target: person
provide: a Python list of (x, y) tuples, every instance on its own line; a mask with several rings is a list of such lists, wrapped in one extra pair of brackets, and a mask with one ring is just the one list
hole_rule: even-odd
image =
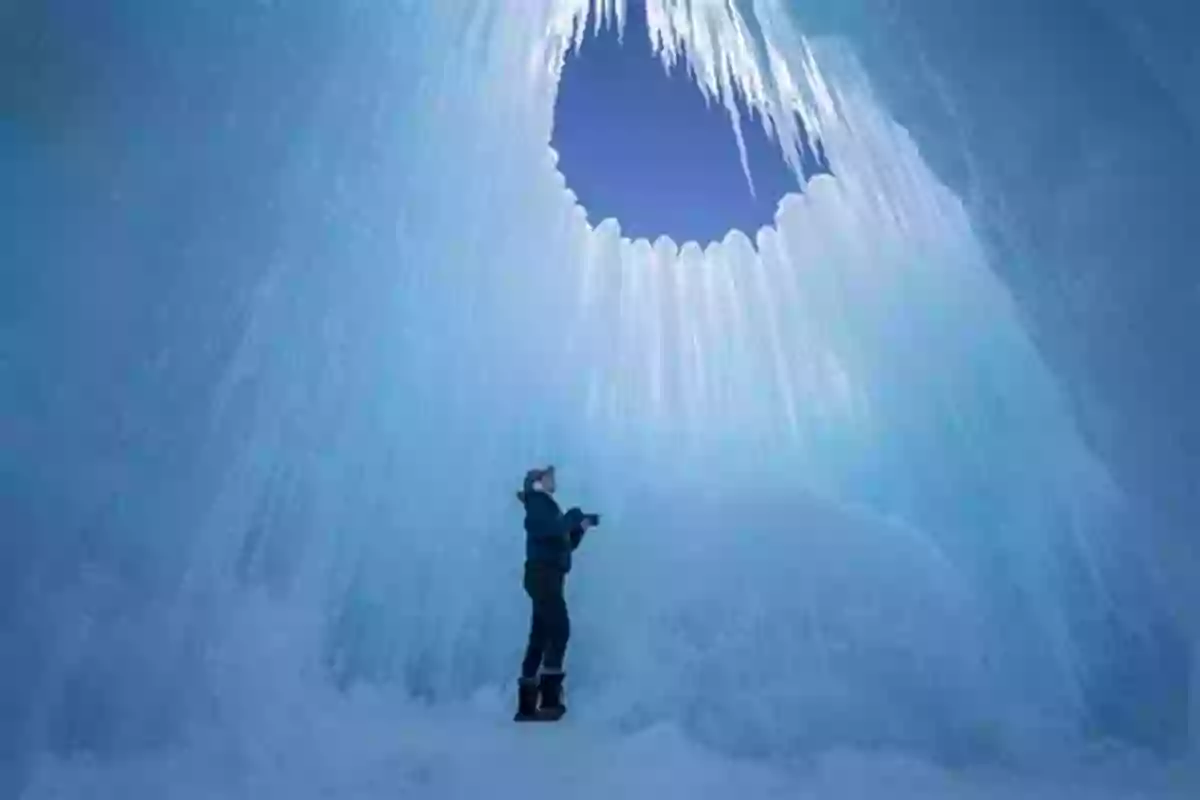
[(562, 691), (565, 676), (563, 664), (570, 633), (570, 622), (564, 593), (565, 579), (572, 567), (572, 555), (589, 529), (599, 524), (599, 515), (585, 514), (575, 507), (563, 513), (554, 497), (556, 482), (554, 466), (533, 470), (526, 474), (522, 490), (516, 494), (525, 508), (526, 554), (523, 586), (531, 601), (532, 611), (528, 643), (522, 663), (518, 689), (518, 707), (515, 720), (558, 719), (566, 712)]

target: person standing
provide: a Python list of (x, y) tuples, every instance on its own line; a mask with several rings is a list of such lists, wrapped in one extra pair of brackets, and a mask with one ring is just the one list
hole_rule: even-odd
[(570, 633), (570, 622), (564, 591), (566, 577), (572, 566), (572, 556), (588, 530), (599, 524), (599, 514), (584, 514), (578, 507), (562, 512), (554, 496), (557, 487), (554, 466), (531, 470), (526, 474), (522, 490), (516, 493), (525, 510), (526, 553), (523, 584), (532, 606), (528, 643), (522, 663), (518, 689), (518, 709), (514, 719), (520, 721), (560, 719), (567, 709), (563, 701), (564, 661)]

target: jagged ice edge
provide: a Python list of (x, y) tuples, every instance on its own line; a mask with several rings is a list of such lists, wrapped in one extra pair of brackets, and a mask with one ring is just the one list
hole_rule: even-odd
[[(837, 115), (836, 105), (807, 41), (794, 27), (791, 17), (779, 0), (646, 0), (650, 45), (668, 71), (682, 63), (710, 103), (718, 99), (729, 114), (743, 169), (751, 191), (755, 191), (745, 146), (739, 100), (749, 109), (752, 117), (757, 113), (767, 135), (780, 146), (784, 159), (802, 185), (802, 126), (821, 139), (821, 121)], [(560, 77), (567, 56), (582, 50), (591, 20), (593, 33), (613, 24), (622, 38), (628, 14), (628, 0), (554, 0), (546, 32), (549, 49), (549, 67), (556, 78)]]

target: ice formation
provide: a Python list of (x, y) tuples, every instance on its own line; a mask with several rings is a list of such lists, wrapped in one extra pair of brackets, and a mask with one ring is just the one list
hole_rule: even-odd
[[(710, 245), (624, 239), (617, 223), (589, 227), (547, 149), (558, 70), (590, 19), (624, 19), (625, 0), (416, 2), (187, 11), (188, 26), (133, 0), (122, 6), (146, 33), (129, 35), (172, 68), (143, 86), (141, 112), (112, 87), (86, 134), (42, 142), (20, 125), (4, 134), (17, 209), (0, 230), (22, 235), (6, 283), (2, 403), (6, 518), (0, 652), (5, 655), (0, 785), (29, 797), (477, 796), (481, 792), (593, 796), (985, 796), (1185, 795), (1195, 774), (1108, 743), (1120, 731), (1094, 729), (1096, 693), (1126, 632), (1156, 632), (1166, 613), (1127, 533), (1127, 491), (1084, 433), (1068, 389), (1044, 356), (973, 216), (879, 99), (853, 45), (835, 36), (806, 37), (783, 1), (648, 0), (653, 43), (667, 64), (681, 60), (740, 127), (732, 92), (744, 93), (798, 164), (796, 113), (819, 134), (838, 169), (782, 203), (775, 226)], [(572, 577), (571, 723), (553, 731), (518, 732), (503, 724), (526, 614), (519, 586), (520, 521), (511, 490), (528, 465), (557, 463), (565, 492), (606, 513)], [(1152, 714), (1183, 700), (1143, 688)]]

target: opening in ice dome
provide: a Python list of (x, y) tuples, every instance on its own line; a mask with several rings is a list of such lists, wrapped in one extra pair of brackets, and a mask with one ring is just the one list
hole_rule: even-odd
[[(759, 228), (773, 224), (780, 201), (788, 194), (802, 191), (802, 182), (785, 159), (780, 145), (738, 92), (736, 97), (745, 151), (744, 163), (729, 112), (719, 100), (706, 98), (683, 57), (668, 69), (652, 48), (645, 2), (631, 2), (622, 32), (614, 18), (598, 19), (594, 7), (590, 13), (583, 45), (567, 54), (559, 85), (551, 144), (558, 154), (558, 166), (593, 226), (608, 218), (617, 219), (626, 238), (654, 240), (665, 235), (680, 244), (694, 240), (702, 245), (723, 239), (732, 229), (746, 233), (752, 241)], [(820, 140), (809, 136), (799, 115), (796, 120), (801, 132), (800, 170), (803, 181), (832, 172)]]

